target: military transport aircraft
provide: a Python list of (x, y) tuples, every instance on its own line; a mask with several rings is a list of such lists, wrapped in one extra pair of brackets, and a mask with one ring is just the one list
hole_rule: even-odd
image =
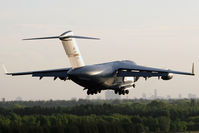
[[(52, 39), (60, 39), (62, 43), (69, 60), (72, 67), (66, 68), (48, 70), (36, 71), (24, 72), (8, 73), (4, 65), (4, 70), (7, 75), (17, 76), (20, 75), (32, 75), (32, 77), (38, 77), (41, 79), (44, 77), (53, 77), (55, 81), (58, 77), (61, 80), (71, 80), (83, 87), (84, 87), (84, 90), (87, 90), (87, 94), (90, 95), (96, 94), (101, 92), (101, 90), (114, 90), (115, 94), (124, 95), (129, 93), (129, 87), (135, 87), (135, 83), (140, 77), (144, 77), (146, 79), (152, 77), (158, 77), (158, 79), (167, 80), (172, 80), (173, 74), (190, 75), (194, 75), (194, 63), (192, 66), (192, 73), (161, 69), (142, 66), (135, 63), (135, 62), (127, 60), (110, 62), (99, 64), (89, 65), (85, 65), (77, 45), (74, 39), (90, 39), (99, 40), (99, 38), (86, 37), (82, 36), (75, 36), (72, 31), (68, 31), (58, 36), (46, 37), (34, 38), (22, 39), (25, 40)], [(134, 80), (125, 80), (130, 77)]]

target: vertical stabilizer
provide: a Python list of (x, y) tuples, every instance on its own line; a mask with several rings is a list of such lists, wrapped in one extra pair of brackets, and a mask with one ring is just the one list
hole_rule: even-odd
[(76, 43), (75, 38), (80, 39), (84, 39), (99, 40), (99, 38), (88, 37), (84, 36), (74, 36), (72, 31), (67, 31), (58, 36), (42, 37), (36, 38), (32, 38), (22, 39), (25, 40), (33, 40), (50, 39), (59, 39), (61, 40), (67, 56), (68, 56), (69, 60), (71, 64), (72, 68), (76, 68), (84, 66), (84, 62), (82, 58), (78, 47)]
[(68, 56), (69, 60), (71, 64), (72, 68), (76, 68), (81, 67), (85, 65), (81, 55), (78, 47), (74, 38), (73, 38), (69, 36), (73, 36), (73, 32), (69, 32), (65, 34), (64, 33), (63, 37), (59, 37), (64, 39), (61, 39), (63, 46), (67, 56)]

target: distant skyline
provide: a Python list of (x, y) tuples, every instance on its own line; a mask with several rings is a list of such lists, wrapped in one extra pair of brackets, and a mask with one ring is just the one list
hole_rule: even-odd
[[(14, 1), (1, 1), (0, 10), (0, 64), (5, 64), (8, 70), (13, 72), (50, 69), (67, 67), (71, 67), (60, 41), (56, 40), (26, 41), (22, 41), (22, 38), (59, 35), (68, 30), (72, 30), (75, 35), (91, 36), (101, 38), (101, 41), (81, 40), (76, 40), (86, 65), (126, 59), (135, 61), (137, 64), (149, 66), (190, 72), (192, 62), (195, 62), (195, 77), (175, 75), (173, 79), (169, 81), (164, 81), (153, 78), (149, 79), (145, 82), (142, 78), (136, 83), (136, 88), (131, 89), (128, 98), (141, 97), (144, 92), (147, 96), (154, 95), (154, 89), (158, 90), (158, 96), (165, 97), (169, 95), (172, 97), (186, 96), (190, 93), (199, 96), (198, 68), (199, 46), (199, 1), (195, 0), (189, 1), (183, 0), (167, 1), (149, 0), (137, 1), (133, 0), (119, 1), (111, 0), (107, 1), (103, 0), (99, 1), (87, 0), (82, 1), (78, 0), (70, 1), (63, 0), (55, 1), (44, 0), (24, 1), (26, 0)], [(13, 100), (19, 96), (26, 100), (70, 99), (74, 97), (79, 98), (86, 98), (86, 90), (70, 81), (63, 82), (59, 80), (53, 81), (53, 78), (45, 78), (41, 80), (27, 76), (12, 77), (4, 75), (3, 69), (0, 69), (0, 98), (4, 98), (7, 100)], [(90, 99), (99, 97), (104, 98), (104, 92), (101, 94), (90, 96)]]

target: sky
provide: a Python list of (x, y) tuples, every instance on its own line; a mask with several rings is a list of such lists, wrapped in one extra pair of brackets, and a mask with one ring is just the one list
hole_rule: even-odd
[[(6, 0), (0, 0), (0, 64), (5, 64), (9, 72), (14, 72), (38, 70), (53, 69), (66, 67), (70, 67), (69, 61), (59, 40), (22, 41), (23, 38), (49, 36), (59, 35), (67, 30), (71, 30), (77, 35), (97, 37), (101, 38), (101, 41), (89, 40), (76, 40), (84, 60), (85, 64), (94, 64), (120, 60), (130, 60), (134, 61), (138, 64), (153, 67), (191, 72), (191, 64), (195, 61), (195, 70), (196, 76), (190, 76), (174, 75), (174, 79), (167, 81), (160, 80), (153, 78), (147, 80), (141, 79), (136, 83), (136, 88), (133, 88), (128, 95), (122, 96), (124, 98), (138, 98), (145, 94), (149, 98), (157, 88), (158, 96), (165, 97), (169, 95), (173, 98), (178, 97), (180, 93), (182, 97), (186, 97), (190, 93), (199, 96), (198, 68), (199, 42), (199, 0), (194, 0), (190, 1), (184, 0), (169, 0), (165, 1), (155, 0), (108, 0), (86, 0), (82, 1), (78, 0), (41, 0), (20, 0), (16, 1)], [(27, 76), (12, 77), (5, 75), (2, 69), (0, 69), (0, 98), (4, 98), (7, 100), (15, 100), (15, 98), (20, 96), (24, 100), (46, 100), (50, 99), (61, 100), (67, 100), (73, 98), (86, 98), (86, 91), (81, 87), (71, 81), (61, 81), (59, 80), (53, 81), (53, 78), (44, 78), (41, 80)], [(92, 96), (89, 98), (104, 98), (104, 91), (103, 93)]]

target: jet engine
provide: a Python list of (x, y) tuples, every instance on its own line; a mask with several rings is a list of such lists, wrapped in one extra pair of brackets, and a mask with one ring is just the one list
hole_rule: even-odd
[(169, 74), (166, 76), (162, 76), (161, 79), (164, 80), (169, 80), (173, 78), (173, 74)]
[(59, 77), (60, 80), (64, 80), (65, 82), (66, 78), (67, 77)]

